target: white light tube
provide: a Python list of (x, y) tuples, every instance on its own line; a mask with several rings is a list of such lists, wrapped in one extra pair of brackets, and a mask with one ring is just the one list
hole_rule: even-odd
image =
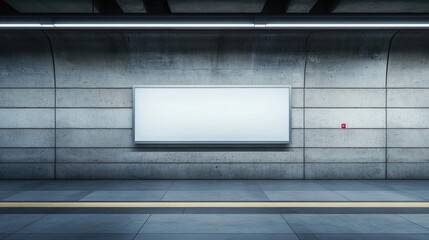
[(39, 23), (0, 23), (0, 28), (40, 28), (43, 26)]
[(349, 28), (353, 29), (358, 28), (394, 28), (392, 29), (401, 28), (429, 28), (429, 23), (321, 23), (317, 24), (313, 23), (270, 23), (265, 25), (266, 28)]
[(11, 28), (37, 28), (42, 29), (46, 28), (50, 29), (59, 28), (94, 28), (107, 29), (111, 28), (115, 29), (128, 28), (144, 29), (159, 28), (181, 28), (185, 29), (200, 28), (212, 29), (221, 28), (254, 29), (268, 28), (277, 29), (378, 29), (408, 29), (429, 28), (429, 22), (405, 23), (391, 23), (387, 22), (381, 23), (321, 23), (314, 22), (302, 23), (287, 23), (238, 23), (173, 23), (123, 23), (105, 23), (101, 22), (95, 23), (88, 22), (84, 23), (48, 23), (44, 24), (38, 23), (23, 23), (0, 23), (0, 29)]
[(55, 27), (62, 28), (253, 28), (255, 24), (239, 24), (231, 23), (233, 24), (227, 23), (192, 23), (59, 23), (54, 25)]

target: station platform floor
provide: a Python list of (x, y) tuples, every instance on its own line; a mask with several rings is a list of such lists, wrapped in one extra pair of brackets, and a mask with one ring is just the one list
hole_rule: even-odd
[(0, 182), (0, 239), (128, 239), (176, 239), (294, 239), (298, 240), (317, 239), (429, 239), (429, 181), (399, 180), (210, 180), (5, 180)]

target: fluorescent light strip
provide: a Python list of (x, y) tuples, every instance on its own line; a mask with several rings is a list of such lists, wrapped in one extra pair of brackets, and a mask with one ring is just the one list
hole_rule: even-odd
[(0, 23), (0, 28), (108, 28), (142, 28), (140, 29), (149, 28), (209, 28), (244, 28), (248, 29), (255, 28), (259, 29), (264, 28), (293, 29), (334, 29), (338, 28), (347, 29), (369, 29), (373, 28), (396, 29), (419, 28), (429, 28), (429, 23), (269, 23), (265, 24), (241, 23), (58, 23), (54, 24), (26, 23)]
[(264, 25), (267, 28), (429, 28), (429, 23), (380, 23), (382, 24), (376, 23), (355, 23), (357, 24), (351, 23), (323, 23), (319, 24), (307, 23), (272, 23)]
[(71, 23), (70, 24), (66, 23), (61, 23), (53, 25), (56, 27), (63, 28), (253, 28), (255, 24), (241, 24), (219, 23), (207, 24), (205, 23), (197, 24), (189, 23), (191, 24), (173, 23), (126, 23), (122, 24), (118, 23)]
[(41, 28), (42, 26), (41, 24), (37, 23), (16, 23), (12, 24), (4, 23), (0, 23), (0, 28)]

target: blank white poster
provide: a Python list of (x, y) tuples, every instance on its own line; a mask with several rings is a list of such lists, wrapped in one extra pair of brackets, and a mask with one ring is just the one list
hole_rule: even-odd
[(134, 94), (134, 142), (144, 144), (161, 144), (169, 143), (173, 144), (188, 143), (259, 143), (280, 143), (285, 144), (291, 142), (290, 135), (290, 108), (291, 90), (290, 86), (134, 86), (133, 90)]

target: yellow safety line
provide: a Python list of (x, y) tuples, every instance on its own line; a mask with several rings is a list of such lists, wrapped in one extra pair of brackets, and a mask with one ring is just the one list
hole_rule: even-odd
[(429, 208), (429, 202), (0, 202), (0, 208)]

